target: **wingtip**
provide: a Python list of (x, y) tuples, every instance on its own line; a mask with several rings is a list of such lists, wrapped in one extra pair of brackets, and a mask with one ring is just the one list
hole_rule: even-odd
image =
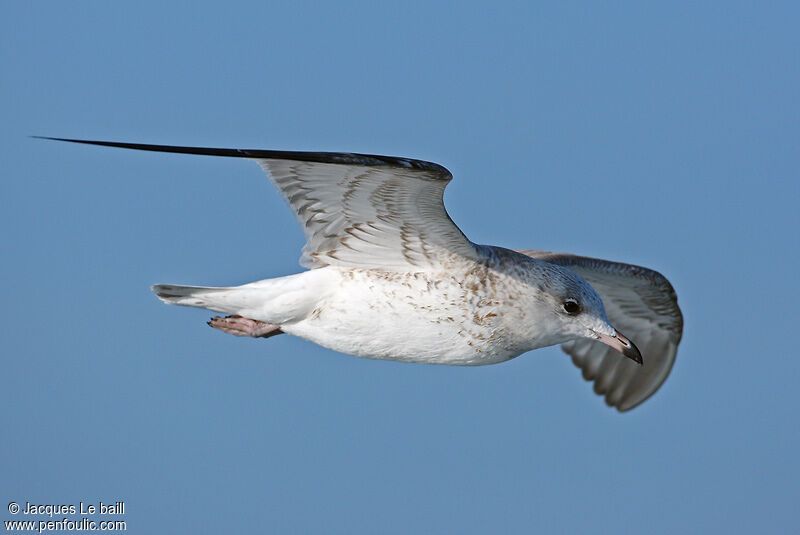
[(77, 139), (69, 138), (64, 138), (48, 136), (30, 135), (29, 138), (53, 141), (69, 142), (76, 143), (95, 144), (98, 142)]
[(438, 173), (440, 179), (448, 181), (452, 178), (452, 174), (444, 167), (436, 163), (406, 158), (387, 156), (350, 153), (317, 152), (219, 148), (164, 145), (80, 139), (43, 136), (29, 136), (32, 138), (81, 144), (157, 152), (254, 159), (272, 159), (293, 160), (314, 163), (323, 163), (364, 166), (385, 166), (416, 169)]

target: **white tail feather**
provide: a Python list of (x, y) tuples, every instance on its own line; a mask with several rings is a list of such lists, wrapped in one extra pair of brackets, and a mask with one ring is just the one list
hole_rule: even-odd
[(175, 305), (203, 308), (217, 312), (229, 314), (237, 314), (246, 304), (245, 293), (235, 287), (207, 287), (158, 284), (150, 288), (162, 302)]
[(225, 314), (236, 315), (276, 325), (301, 320), (314, 309), (326, 293), (327, 285), (323, 284), (327, 278), (321, 270), (314, 270), (294, 275), (260, 281), (236, 287), (210, 287), (157, 284), (150, 288), (163, 303), (201, 308)]

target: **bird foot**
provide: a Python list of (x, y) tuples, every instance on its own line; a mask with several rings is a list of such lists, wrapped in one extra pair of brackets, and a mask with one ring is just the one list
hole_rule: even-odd
[(237, 336), (258, 337), (266, 338), (283, 333), (280, 326), (246, 318), (236, 315), (224, 317), (217, 316), (212, 318), (208, 323), (208, 325), (229, 334)]

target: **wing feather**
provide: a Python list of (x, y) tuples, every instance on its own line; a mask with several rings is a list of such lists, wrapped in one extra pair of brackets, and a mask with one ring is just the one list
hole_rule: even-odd
[(477, 248), (465, 237), (448, 216), (443, 203), (444, 190), (452, 175), (443, 168), (414, 165), (360, 165), (261, 158), (256, 159), (293, 210), (306, 238), (300, 264), (310, 268), (333, 265), (389, 270), (405, 270), (438, 265), (447, 254), (479, 259)]
[(449, 217), (443, 203), (443, 192), (453, 175), (445, 168), (435, 163), (405, 158), (349, 153), (309, 152), (189, 147), (55, 138), (44, 139), (149, 151), (246, 158), (257, 161), (279, 191), (295, 215), (304, 232), (306, 239), (300, 262), (305, 267), (313, 268), (331, 265), (388, 270), (423, 269), (440, 265), (447, 257), (458, 256), (478, 260), (482, 258), (481, 247), (471, 243)]

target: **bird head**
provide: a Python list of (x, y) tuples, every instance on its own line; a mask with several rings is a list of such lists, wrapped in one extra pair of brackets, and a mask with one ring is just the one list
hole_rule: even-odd
[(580, 338), (586, 338), (598, 341), (609, 346), (640, 365), (643, 363), (641, 354), (636, 346), (626, 337), (615, 329), (609, 321), (601, 298), (591, 285), (580, 276), (568, 269), (554, 264), (544, 263), (548, 272), (548, 285), (539, 288), (539, 302), (543, 304), (552, 329), (558, 334), (560, 340), (554, 343), (560, 343)]

